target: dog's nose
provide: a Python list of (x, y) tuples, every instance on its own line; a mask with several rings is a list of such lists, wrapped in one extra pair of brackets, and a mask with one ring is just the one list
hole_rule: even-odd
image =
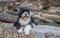
[(25, 15), (27, 15), (26, 13)]

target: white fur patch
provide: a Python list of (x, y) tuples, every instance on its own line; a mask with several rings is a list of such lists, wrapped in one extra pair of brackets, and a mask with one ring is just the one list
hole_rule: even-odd
[(26, 20), (20, 18), (19, 21), (20, 24), (22, 25), (26, 25), (30, 22), (30, 18), (29, 18)]

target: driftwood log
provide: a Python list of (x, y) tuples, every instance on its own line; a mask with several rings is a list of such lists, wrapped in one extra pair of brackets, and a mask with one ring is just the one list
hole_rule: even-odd
[(42, 17), (50, 19), (59, 20), (60, 20), (60, 16), (59, 15), (49, 14), (45, 13), (41, 15), (43, 16)]
[(0, 13), (0, 21), (8, 22), (12, 22), (11, 23), (16, 21), (17, 17), (17, 16), (12, 15), (8, 14)]

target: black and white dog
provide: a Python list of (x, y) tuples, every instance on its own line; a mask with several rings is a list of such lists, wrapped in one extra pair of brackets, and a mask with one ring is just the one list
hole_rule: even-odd
[(23, 31), (23, 27), (24, 29), (24, 31), (26, 35), (30, 34), (30, 30), (33, 28), (33, 24), (35, 24), (34, 20), (33, 19), (30, 14), (30, 10), (26, 7), (22, 7), (20, 10), (19, 14), (18, 12), (18, 17), (16, 23), (15, 21), (14, 26), (17, 28), (18, 32), (18, 33), (22, 33)]

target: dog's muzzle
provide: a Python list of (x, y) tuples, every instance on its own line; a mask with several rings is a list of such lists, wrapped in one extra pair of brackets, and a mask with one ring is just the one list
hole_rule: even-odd
[(24, 18), (29, 18), (29, 16), (24, 16), (21, 18), (26, 19)]
[(24, 19), (25, 17), (28, 18), (28, 16), (23, 16)]

